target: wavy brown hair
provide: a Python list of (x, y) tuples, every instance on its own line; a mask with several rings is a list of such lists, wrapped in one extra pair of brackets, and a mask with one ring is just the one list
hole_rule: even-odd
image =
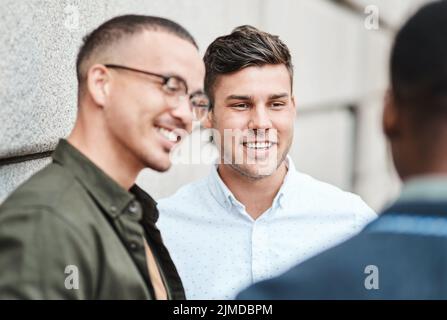
[(210, 98), (212, 109), (214, 102), (214, 86), (218, 77), (221, 75), (231, 73), (252, 66), (262, 66), (268, 64), (284, 64), (289, 72), (292, 87), (293, 77), (293, 68), (291, 56), (288, 47), (281, 41), (279, 37), (260, 30), (252, 26), (244, 25), (234, 29), (231, 34), (219, 37), (210, 44), (204, 56), (204, 60), (206, 68), (205, 83), (205, 91)]

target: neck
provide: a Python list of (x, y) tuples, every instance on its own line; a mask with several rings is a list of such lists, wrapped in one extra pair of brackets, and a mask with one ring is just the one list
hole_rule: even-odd
[[(401, 176), (403, 181), (406, 181), (415, 177), (424, 176), (447, 176), (447, 154), (445, 151), (447, 147), (447, 143), (443, 146), (439, 146), (436, 148), (427, 148), (413, 149), (416, 150), (407, 156), (409, 160), (405, 160), (406, 166), (401, 165), (397, 166), (400, 170)], [(402, 158), (401, 162), (405, 161)]]
[(447, 177), (447, 159), (443, 161), (438, 161), (430, 166), (426, 165), (422, 165), (417, 168), (415, 168), (406, 174), (402, 176), (402, 180), (403, 182), (407, 182), (409, 180), (420, 177)]
[(134, 184), (138, 174), (143, 167), (131, 154), (124, 146), (111, 138), (103, 122), (101, 121), (92, 121), (95, 119), (89, 114), (89, 122), (87, 122), (82, 112), (78, 112), (78, 118), (72, 131), (67, 140), (99, 168), (126, 190), (128, 190)]
[(447, 176), (447, 126), (444, 122), (444, 118), (439, 117), (439, 120), (431, 123), (419, 122), (415, 120), (408, 121), (407, 127), (400, 136), (390, 140), (396, 167), (403, 181), (420, 176)]
[(238, 201), (240, 201), (245, 207), (248, 214), (255, 220), (261, 216), (265, 211), (271, 207), (274, 199), (282, 185), (287, 172), (285, 161), (283, 162), (272, 175), (256, 179), (250, 178), (243, 175), (227, 164), (219, 164), (218, 169), (219, 174), (224, 183), (230, 190)]

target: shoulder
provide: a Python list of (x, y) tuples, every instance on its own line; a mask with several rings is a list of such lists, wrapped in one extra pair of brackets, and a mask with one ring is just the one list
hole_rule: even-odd
[(87, 229), (82, 224), (78, 223), (76, 217), (67, 218), (67, 213), (60, 210), (55, 206), (49, 205), (37, 200), (35, 203), (29, 203), (25, 205), (10, 206), (0, 207), (0, 242), (5, 243), (9, 241), (23, 245), (23, 249), (29, 250), (47, 250), (47, 247), (59, 244), (77, 243), (86, 248), (91, 246), (93, 238), (88, 235)]
[(311, 193), (316, 195), (321, 196), (332, 199), (351, 200), (360, 203), (364, 203), (359, 196), (349, 192), (343, 190), (338, 187), (333, 185), (326, 182), (321, 181), (307, 174), (296, 171), (294, 177), (294, 181), (297, 185), (297, 186), (302, 188), (305, 193), (311, 194)]
[(52, 163), (36, 173), (14, 190), (1, 205), (2, 209), (31, 207), (46, 206), (50, 206), (57, 203), (61, 196), (74, 184), (75, 180), (71, 173), (64, 169), (60, 166)]
[(168, 197), (157, 200), (157, 207), (160, 212), (163, 211), (177, 210), (186, 206), (196, 206), (202, 204), (209, 197), (208, 182), (208, 177), (204, 178), (185, 185), (180, 188), (172, 195)]
[[(240, 294), (239, 299), (372, 299), (376, 298), (395, 299), (438, 299), (442, 296), (441, 292), (446, 292), (444, 283), (439, 281), (439, 277), (433, 276), (433, 270), (440, 270), (445, 267), (445, 259), (443, 253), (447, 247), (447, 238), (433, 237), (389, 232), (385, 233), (372, 233), (363, 231), (359, 235), (300, 264), (278, 277), (261, 282), (250, 287)], [(381, 290), (373, 290), (367, 288), (373, 279)]]
[[(6, 211), (0, 213), (0, 268), (2, 272), (0, 279), (1, 290), (0, 295), (5, 298), (22, 299), (74, 299), (92, 297), (94, 292), (93, 283), (94, 273), (98, 264), (97, 256), (91, 254), (94, 250), (93, 238), (88, 237), (86, 232), (60, 215), (56, 214), (48, 207), (29, 207)], [(69, 291), (64, 288), (67, 266), (74, 266), (82, 271), (82, 290)], [(15, 262), (11, 268), (11, 261)]]
[(328, 250), (302, 263), (297, 265), (278, 277), (260, 282), (246, 289), (239, 295), (239, 299), (338, 299), (349, 298), (342, 295), (345, 289), (352, 290), (357, 287), (359, 291), (364, 289), (363, 285), (365, 275), (364, 271), (365, 267), (364, 261), (365, 249), (368, 245), (368, 237), (363, 234), (360, 234), (347, 241)]
[[(83, 230), (81, 222), (94, 218), (89, 214), (91, 210), (86, 209), (87, 203), (91, 200), (88, 194), (69, 171), (56, 164), (50, 164), (22, 184), (4, 201), (0, 207), (0, 224), (12, 223), (13, 222), (18, 225), (24, 225), (27, 227), (36, 226), (38, 221), (46, 221), (43, 226), (50, 234), (54, 231), (49, 227), (57, 225), (59, 229), (66, 225), (71, 229), (76, 229)], [(79, 219), (81, 215), (89, 219)]]
[(361, 198), (361, 197), (353, 193), (345, 191), (335, 186), (312, 177), (296, 170), (293, 178), (293, 182), (294, 187), (290, 188), (296, 197), (308, 201), (315, 203), (321, 206), (325, 206), (333, 211), (338, 211), (347, 213), (351, 212), (368, 220), (375, 219), (377, 215)]

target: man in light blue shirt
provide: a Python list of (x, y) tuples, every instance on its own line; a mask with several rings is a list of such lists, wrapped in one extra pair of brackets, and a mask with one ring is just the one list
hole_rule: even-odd
[(357, 196), (298, 172), (288, 154), (292, 142), (296, 109), (292, 90), (293, 68), (288, 48), (279, 38), (249, 26), (237, 27), (230, 35), (217, 38), (208, 48), (204, 58), (206, 67), (205, 89), (211, 100), (212, 106), (204, 125), (213, 129), (213, 137), (220, 154), (219, 162), (207, 178), (183, 187), (172, 196), (159, 202), (160, 217), (158, 225), (183, 282), (188, 299), (233, 299), (239, 290), (255, 282), (276, 276), (296, 264), (360, 232), (364, 225), (376, 217), (375, 213)]

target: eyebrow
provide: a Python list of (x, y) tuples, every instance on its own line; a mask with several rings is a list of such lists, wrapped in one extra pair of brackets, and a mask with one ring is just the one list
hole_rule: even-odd
[(287, 93), (280, 93), (278, 94), (273, 94), (268, 96), (269, 100), (272, 100), (284, 98), (289, 96), (289, 94)]
[[(254, 100), (253, 97), (254, 96), (242, 95), (229, 95), (225, 100), (248, 100)], [(268, 99), (271, 100), (279, 99), (288, 97), (290, 95), (287, 93), (279, 93), (277, 94), (272, 94), (268, 96)]]
[(253, 100), (253, 97), (252, 96), (242, 95), (230, 95), (228, 96), (227, 96), (225, 100), (227, 101), (230, 100)]

